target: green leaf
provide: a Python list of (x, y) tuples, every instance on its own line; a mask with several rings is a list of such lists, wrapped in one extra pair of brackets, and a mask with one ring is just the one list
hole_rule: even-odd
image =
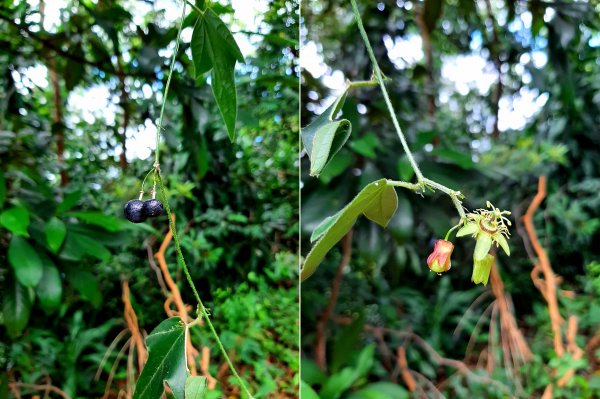
[(235, 127), (237, 116), (237, 96), (234, 77), (234, 62), (229, 59), (222, 59), (221, 56), (217, 56), (214, 62), (215, 66), (212, 71), (212, 79), (211, 83), (214, 96), (226, 126), (230, 140), (233, 142), (235, 138)]
[(85, 255), (91, 256), (103, 261), (110, 259), (111, 255), (110, 251), (103, 245), (93, 238), (86, 235), (70, 232), (69, 232), (67, 236), (65, 244), (61, 252), (61, 255), (66, 255), (65, 258), (73, 260), (80, 260)]
[(340, 211), (331, 223), (327, 222), (327, 229), (323, 232), (321, 231), (316, 235), (320, 237), (307, 256), (301, 272), (301, 279), (304, 280), (314, 273), (314, 272), (329, 251), (352, 227), (360, 215), (366, 210), (372, 207), (374, 202), (379, 201), (381, 196), (385, 191), (387, 187), (387, 179), (381, 179), (367, 185), (350, 203)]
[(211, 36), (211, 40), (218, 39), (218, 41), (213, 43), (213, 45), (220, 46), (220, 49), (224, 49), (227, 54), (232, 58), (242, 63), (244, 62), (244, 58), (233, 36), (226, 25), (222, 21), (212, 9), (207, 9), (204, 15), (207, 29)]
[(205, 396), (208, 391), (207, 384), (207, 378), (203, 376), (189, 376), (185, 383), (185, 399), (201, 399)]
[(60, 248), (63, 242), (66, 235), (66, 228), (65, 224), (61, 220), (56, 217), (54, 217), (49, 220), (44, 229), (46, 236), (46, 240), (49, 248), (52, 252), (56, 254)]
[(312, 233), (310, 238), (310, 242), (312, 243), (319, 239), (336, 221), (342, 211), (339, 211), (339, 212), (332, 216), (330, 216), (323, 220), (315, 229)]
[(410, 182), (414, 175), (414, 171), (407, 156), (403, 155), (398, 161), (397, 167), (398, 173), (399, 176), (402, 181)]
[(318, 176), (325, 167), (343, 146), (349, 138), (352, 129), (351, 124), (347, 119), (342, 119), (338, 121), (333, 120), (343, 105), (346, 97), (345, 91), (338, 99), (310, 124), (301, 130), (301, 134), (302, 140), (308, 155), (311, 162), (310, 171), (310, 176)]
[(194, 70), (195, 78), (199, 78), (203, 74), (213, 68), (210, 54), (207, 48), (208, 44), (208, 40), (205, 27), (204, 17), (200, 16), (197, 20), (194, 28), (191, 40), (191, 45), (192, 58), (194, 66)]
[(59, 214), (63, 213), (67, 211), (77, 204), (81, 199), (83, 193), (80, 191), (76, 191), (65, 195), (62, 202), (58, 205), (56, 210), (56, 214)]
[(33, 247), (21, 236), (14, 235), (11, 240), (8, 250), (8, 260), (14, 270), (17, 280), (26, 287), (35, 287), (41, 280), (43, 273), (43, 265), (42, 261)]
[(376, 157), (376, 149), (379, 144), (379, 142), (376, 135), (372, 133), (369, 133), (364, 136), (358, 139), (353, 141), (349, 144), (352, 149), (359, 154), (365, 157), (373, 159)]
[(359, 390), (351, 394), (347, 399), (387, 399), (391, 398), (398, 399), (407, 399), (410, 397), (408, 392), (401, 386), (388, 382), (379, 382), (370, 384)]
[(73, 216), (89, 224), (95, 225), (103, 228), (108, 231), (115, 232), (127, 229), (129, 228), (130, 223), (123, 220), (114, 216), (105, 214), (105, 213), (94, 211), (83, 211), (79, 212), (72, 212), (68, 215)]
[(187, 331), (186, 327), (179, 317), (172, 317), (159, 324), (146, 339), (146, 344), (148, 348), (148, 359), (137, 382), (133, 399), (160, 399), (164, 391), (164, 382), (168, 384), (176, 399), (184, 399), (185, 386), (188, 374), (185, 351), (185, 339)]
[(96, 308), (100, 306), (102, 302), (102, 295), (96, 278), (92, 273), (73, 268), (70, 268), (66, 274), (67, 279), (69, 283), (74, 289), (78, 291), (82, 299), (88, 301)]
[(364, 214), (367, 218), (385, 228), (398, 208), (398, 196), (393, 186), (386, 186), (386, 187), (381, 194), (364, 212)]
[(20, 284), (17, 280), (12, 280), (12, 283), (7, 284), (6, 291), (3, 296), (3, 306), (2, 308), (4, 325), (9, 336), (14, 339), (19, 336), (27, 325), (29, 320), (32, 303), (33, 301), (30, 293), (28, 289)]
[(300, 397), (304, 399), (320, 399), (318, 395), (312, 388), (312, 387), (305, 382), (301, 380), (300, 383)]
[(27, 237), (29, 236), (27, 231), (30, 221), (29, 215), (29, 211), (25, 207), (21, 206), (13, 206), (0, 214), (0, 225), (1, 225), (10, 231), (15, 234), (20, 235)]
[(201, 71), (206, 68), (202, 59), (208, 55), (213, 66), (211, 85), (215, 99), (228, 131), (229, 138), (233, 142), (235, 135), (235, 127), (237, 116), (237, 96), (234, 75), (234, 70), (236, 61), (244, 62), (243, 56), (228, 28), (211, 9), (207, 9), (201, 17), (203, 21), (199, 27), (204, 29), (202, 46), (200, 50), (200, 30), (196, 34), (196, 54), (199, 58), (193, 56), (195, 67)]
[(477, 261), (481, 261), (487, 256), (490, 249), (492, 243), (492, 239), (490, 235), (482, 232), (478, 235), (474, 252), (474, 259)]
[(48, 260), (44, 265), (42, 278), (36, 288), (36, 294), (43, 312), (50, 313), (58, 308), (61, 303), (62, 295), (62, 281), (58, 269)]

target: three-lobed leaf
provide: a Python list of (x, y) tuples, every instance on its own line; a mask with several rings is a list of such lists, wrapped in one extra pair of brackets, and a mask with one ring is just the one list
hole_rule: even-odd
[(185, 343), (187, 328), (179, 317), (172, 317), (160, 323), (145, 340), (148, 350), (148, 359), (136, 384), (133, 399), (160, 399), (164, 392), (164, 383), (166, 382), (176, 399), (185, 399), (185, 387), (188, 376), (185, 349)]
[(243, 62), (244, 58), (232, 34), (220, 18), (210, 8), (198, 17), (193, 31), (191, 43), (192, 56), (196, 78), (212, 69), (211, 76), (211, 84), (214, 96), (227, 129), (230, 140), (233, 141), (235, 137), (235, 127), (237, 116), (237, 96), (235, 84), (234, 71), (236, 61)]
[(333, 120), (339, 112), (344, 103), (346, 96), (346, 91), (340, 97), (310, 124), (301, 130), (301, 137), (310, 160), (310, 176), (318, 176), (325, 167), (333, 158), (346, 142), (351, 134), (352, 127), (350, 121), (343, 119), (336, 121)]
[(320, 224), (311, 237), (311, 241), (318, 240), (307, 256), (301, 272), (301, 279), (304, 280), (312, 275), (332, 247), (352, 228), (358, 217), (362, 214), (384, 227), (388, 224), (397, 207), (397, 198), (394, 188), (387, 185), (387, 179), (380, 179), (369, 184), (348, 204), (340, 211)]

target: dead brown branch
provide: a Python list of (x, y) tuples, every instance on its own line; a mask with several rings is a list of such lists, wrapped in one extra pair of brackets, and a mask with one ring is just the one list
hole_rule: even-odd
[[(557, 296), (557, 287), (560, 282), (560, 278), (554, 274), (548, 255), (540, 243), (537, 236), (533, 222), (533, 218), (536, 211), (546, 196), (547, 192), (547, 181), (546, 176), (540, 176), (538, 180), (538, 190), (522, 219), (530, 242), (538, 258), (531, 272), (531, 277), (534, 284), (540, 291), (547, 303), (548, 307), (553, 335), (554, 348), (558, 357), (564, 356), (565, 352), (565, 347), (561, 330), (564, 321), (559, 312)], [(575, 341), (577, 330), (577, 316), (571, 315), (568, 320), (565, 338), (566, 342), (566, 351), (575, 359), (580, 359), (584, 353), (577, 345)], [(567, 383), (574, 374), (574, 370), (570, 369), (557, 382), (558, 386), (562, 387)], [(552, 384), (549, 384), (544, 391), (543, 398), (551, 398), (553, 389)]]

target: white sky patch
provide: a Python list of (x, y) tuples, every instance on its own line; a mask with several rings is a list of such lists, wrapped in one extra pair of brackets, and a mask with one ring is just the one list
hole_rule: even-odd
[(441, 72), (442, 84), (453, 85), (458, 93), (462, 95), (466, 95), (472, 90), (477, 89), (480, 94), (487, 94), (490, 88), (497, 80), (497, 74), (492, 64), (479, 55), (473, 54), (469, 55), (449, 56), (443, 58), (443, 62)]
[(422, 40), (420, 36), (416, 35), (410, 35), (406, 38), (398, 37), (393, 38), (388, 35), (384, 35), (383, 40), (385, 46), (388, 51), (388, 56), (394, 65), (399, 69), (405, 69), (413, 66), (421, 60), (423, 59), (424, 55), (422, 48)]
[(326, 74), (329, 68), (324, 62), (323, 58), (321, 54), (321, 50), (317, 44), (313, 41), (308, 41), (302, 45), (301, 49), (300, 66), (302, 69), (306, 69), (310, 74), (316, 78), (319, 78)]
[(504, 96), (499, 100), (498, 127), (500, 131), (505, 131), (510, 129), (515, 130), (520, 130), (524, 128), (532, 117), (538, 112), (540, 108), (544, 106), (550, 96), (546, 93), (539, 94), (538, 90), (532, 90), (522, 87), (517, 95), (509, 96)]
[[(111, 94), (106, 85), (95, 85), (85, 90), (81, 89), (77, 89), (71, 92), (68, 98), (67, 105), (70, 114), (72, 113), (90, 124), (94, 123), (98, 119), (103, 120), (109, 125), (113, 125), (115, 121), (116, 106), (111, 100)], [(67, 123), (70, 117), (68, 114)]]

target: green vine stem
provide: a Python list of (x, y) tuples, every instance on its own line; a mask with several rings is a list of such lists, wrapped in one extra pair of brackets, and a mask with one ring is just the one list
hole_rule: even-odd
[(192, 290), (194, 296), (198, 304), (197, 311), (197, 316), (204, 318), (221, 352), (231, 371), (248, 398), (253, 399), (252, 395), (247, 388), (244, 382), (237, 372), (224, 347), (211, 321), (207, 310), (202, 301), (196, 288), (182, 253), (180, 241), (176, 231), (176, 227), (174, 222), (160, 170), (157, 170), (156, 174), (159, 188), (164, 204), (173, 238), (175, 246), (178, 262), (183, 271)]
[[(184, 273), (197, 303), (196, 313), (198, 318), (203, 317), (221, 352), (232, 373), (243, 391), (249, 399), (255, 399), (249, 391), (244, 382), (236, 370), (211, 321), (209, 315), (208, 311), (204, 305), (196, 288), (184, 258), (169, 203), (159, 165), (159, 146), (160, 134), (163, 128), (163, 117), (169, 89), (181, 37), (181, 33), (185, 17), (186, 5), (190, 1), (184, 0), (183, 3), (181, 19), (179, 24), (177, 36), (174, 50), (162, 100), (161, 110), (157, 124), (155, 159), (153, 167), (144, 180), (142, 184), (142, 190), (149, 173), (154, 172), (154, 176), (155, 186), (157, 181), (167, 215), (175, 246), (178, 262)], [(194, 4), (193, 7), (197, 12), (202, 13)], [(153, 190), (155, 196), (155, 187)]]
[(388, 181), (389, 185), (401, 187), (416, 191), (422, 191), (426, 188), (430, 188), (441, 191), (448, 195), (451, 199), (456, 208), (462, 223), (465, 219), (465, 214), (464, 209), (460, 200), (463, 197), (460, 191), (453, 190), (439, 183), (424, 177), (415, 160), (400, 126), (394, 109), (388, 94), (384, 81), (385, 79), (381, 71), (363, 24), (357, 4), (355, 0), (350, 0), (357, 25), (373, 67), (373, 74), (380, 87), (383, 96), (396, 131), (402, 145), (404, 151), (417, 178), (417, 184), (394, 181)]

